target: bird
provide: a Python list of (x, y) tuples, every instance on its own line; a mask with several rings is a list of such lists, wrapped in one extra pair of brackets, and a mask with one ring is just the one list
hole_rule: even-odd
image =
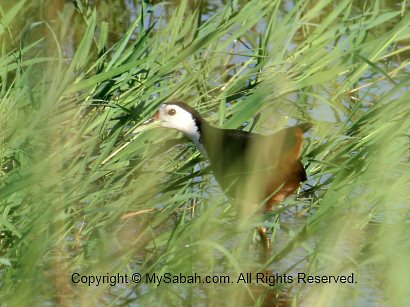
[[(248, 204), (257, 205), (262, 203), (261, 212), (269, 212), (287, 197), (297, 190), (301, 183), (307, 179), (305, 169), (301, 161), (301, 153), (303, 145), (303, 134), (312, 127), (310, 123), (304, 123), (291, 127), (286, 128), (270, 135), (266, 135), (235, 129), (226, 129), (215, 127), (207, 121), (192, 107), (182, 101), (174, 101), (162, 104), (149, 122), (158, 122), (162, 127), (176, 129), (192, 141), (204, 157), (209, 161), (211, 171), (225, 194), (237, 202), (243, 204), (242, 208), (246, 208)], [(266, 233), (266, 227), (259, 227), (258, 232), (267, 249), (270, 248), (269, 238)]]

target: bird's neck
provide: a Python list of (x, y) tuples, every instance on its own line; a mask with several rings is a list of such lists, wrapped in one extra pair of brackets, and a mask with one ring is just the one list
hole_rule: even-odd
[(217, 128), (212, 126), (205, 120), (201, 117), (194, 117), (195, 127), (196, 128), (192, 130), (192, 132), (184, 134), (195, 144), (195, 145), (201, 153), (203, 155), (208, 159), (209, 159), (209, 155), (206, 149), (206, 145), (207, 141), (214, 130), (219, 128)]
[(203, 155), (208, 159), (209, 158), (203, 143), (204, 137), (204, 133), (206, 133), (207, 128), (211, 126), (203, 119), (201, 118), (195, 119), (197, 118), (194, 118), (195, 124), (195, 130), (190, 133), (185, 135), (195, 144), (195, 145), (201, 153)]

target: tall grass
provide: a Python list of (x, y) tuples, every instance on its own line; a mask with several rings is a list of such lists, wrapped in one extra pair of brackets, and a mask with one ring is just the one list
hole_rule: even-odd
[[(109, 38), (111, 24), (102, 8), (78, 1), (54, 9), (49, 1), (20, 1), (0, 7), (0, 161), (1, 165), (0, 182), (0, 301), (9, 306), (123, 304), (279, 304), (284, 293), (289, 304), (322, 306), (352, 304), (408, 305), (410, 281), (409, 204), (409, 139), (410, 127), (409, 60), (410, 18), (406, 1), (386, 5), (382, 0), (355, 5), (350, 1), (248, 1), (232, 1), (214, 12), (206, 9), (207, 2), (194, 7), (191, 2), (140, 4), (128, 30), (113, 44)], [(307, 137), (304, 154), (309, 178), (296, 199), (289, 198), (277, 211), (265, 217), (264, 223), (272, 228), (273, 249), (271, 257), (264, 262), (258, 258), (258, 246), (253, 245), (254, 227), (262, 222), (257, 216), (246, 221), (238, 219), (235, 210), (219, 189), (195, 148), (173, 132), (156, 129), (132, 136), (130, 130), (150, 117), (161, 103), (175, 99), (187, 101), (215, 125), (232, 128), (256, 126), (255, 130), (267, 134), (298, 121), (314, 122), (314, 128)], [(88, 286), (70, 281), (74, 271), (84, 275), (130, 274), (134, 273), (228, 275), (235, 280), (235, 284), (133, 284)], [(269, 285), (236, 283), (239, 272), (261, 272), (265, 270), (295, 276), (300, 272), (312, 275), (355, 275), (356, 284), (285, 284)], [(38, 8), (48, 12), (41, 18), (27, 17)]]

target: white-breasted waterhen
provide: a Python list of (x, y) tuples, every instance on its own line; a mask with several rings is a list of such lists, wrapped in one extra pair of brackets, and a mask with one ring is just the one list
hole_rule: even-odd
[[(301, 182), (306, 180), (306, 173), (301, 161), (301, 153), (303, 142), (303, 133), (312, 126), (307, 123), (284, 129), (271, 135), (263, 135), (239, 130), (218, 128), (211, 125), (193, 108), (181, 101), (162, 104), (157, 112), (151, 120), (160, 122), (161, 126), (178, 130), (191, 140), (205, 157), (209, 160), (211, 169), (218, 182), (226, 194), (245, 205), (256, 205), (264, 202), (264, 211), (268, 211), (295, 191)], [(269, 238), (264, 227), (260, 227), (258, 231), (266, 247), (269, 247)]]

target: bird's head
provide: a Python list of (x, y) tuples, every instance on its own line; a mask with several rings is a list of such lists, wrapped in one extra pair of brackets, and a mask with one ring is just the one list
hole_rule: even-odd
[(201, 125), (203, 121), (199, 113), (194, 109), (183, 102), (176, 101), (178, 102), (171, 102), (165, 103), (161, 105), (156, 113), (151, 119), (146, 122), (146, 124), (153, 124), (157, 126), (159, 125), (166, 128), (170, 128), (175, 129), (181, 132), (185, 135), (193, 140), (201, 138), (199, 136)]
[(197, 132), (198, 128), (195, 116), (192, 111), (187, 109), (187, 105), (183, 105), (180, 103), (165, 103), (167, 104), (162, 104), (157, 112), (154, 116), (154, 120), (159, 120), (162, 127), (171, 128), (175, 129), (187, 135)]

